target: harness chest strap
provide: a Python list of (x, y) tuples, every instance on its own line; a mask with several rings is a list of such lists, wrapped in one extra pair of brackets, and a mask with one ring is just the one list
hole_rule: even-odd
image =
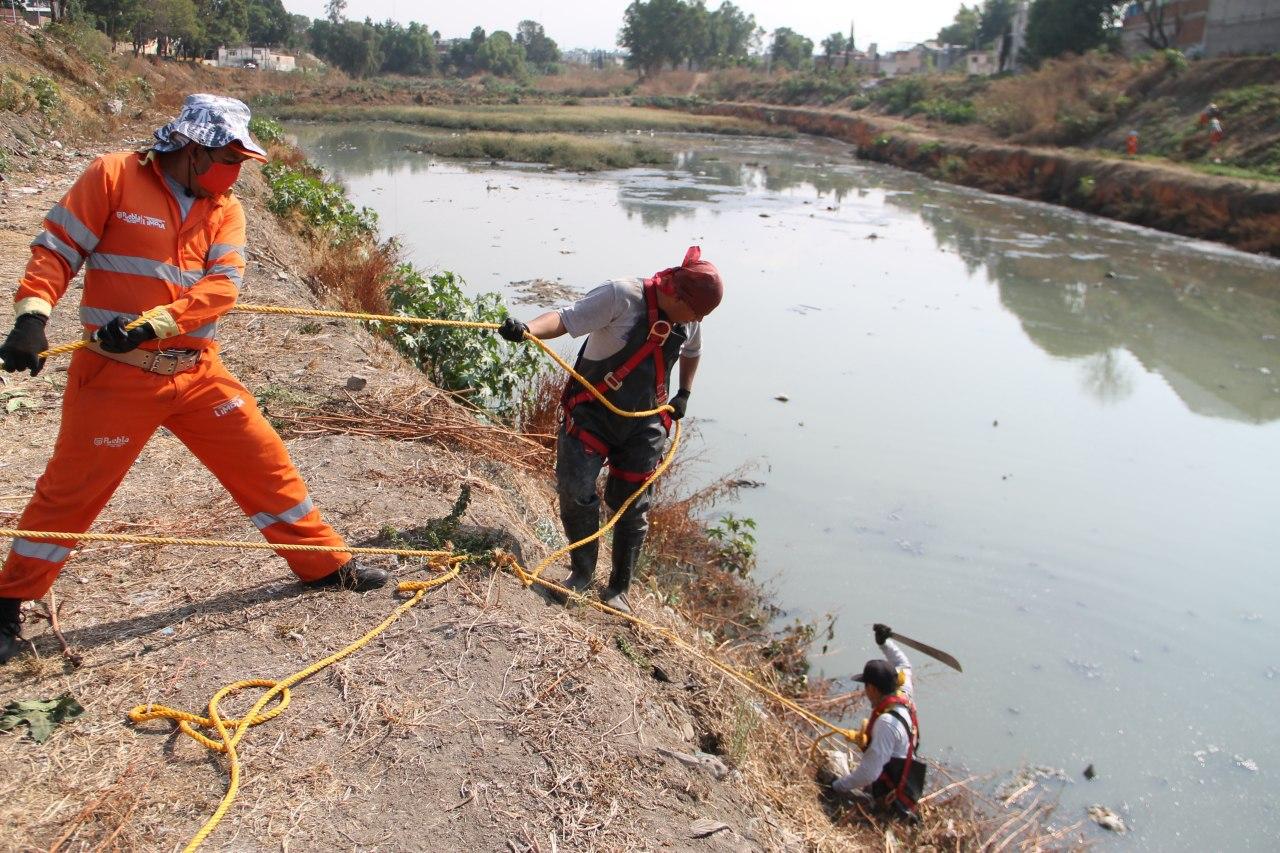
[[(657, 406), (667, 403), (666, 366), (662, 348), (672, 331), (671, 323), (660, 318), (654, 280), (645, 280), (644, 293), (649, 334), (645, 341), (621, 366), (607, 374), (594, 388), (602, 394), (618, 390), (627, 376), (649, 357), (654, 361)], [(594, 395), (585, 389), (566, 400), (564, 405), (566, 433), (576, 438), (590, 450), (600, 456), (608, 458), (609, 448), (601, 439), (575, 423), (571, 414), (576, 406), (594, 399)], [(643, 483), (653, 472), (635, 472), (619, 469), (610, 464), (610, 476), (629, 482)], [(660, 416), (665, 429), (670, 430), (671, 417), (664, 411)]]

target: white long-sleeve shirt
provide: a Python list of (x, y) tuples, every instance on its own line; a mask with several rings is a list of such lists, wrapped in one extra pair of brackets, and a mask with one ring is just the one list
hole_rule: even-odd
[[(858, 766), (850, 773), (835, 781), (832, 786), (835, 791), (843, 793), (859, 790), (875, 782), (882, 773), (886, 764), (893, 758), (906, 758), (910, 742), (910, 734), (906, 725), (896, 712), (887, 711), (877, 717), (870, 734), (870, 742)], [(890, 639), (880, 646), (883, 656), (897, 669), (904, 673), (904, 681), (900, 691), (908, 698), (913, 698), (913, 685), (911, 665), (908, 659), (898, 646)]]

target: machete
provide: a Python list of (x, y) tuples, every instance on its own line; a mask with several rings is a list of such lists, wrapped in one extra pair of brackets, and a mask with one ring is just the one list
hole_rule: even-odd
[(955, 657), (941, 650), (905, 636), (895, 631), (891, 635), (891, 639), (896, 640), (937, 660), (960, 672), (964, 671)]

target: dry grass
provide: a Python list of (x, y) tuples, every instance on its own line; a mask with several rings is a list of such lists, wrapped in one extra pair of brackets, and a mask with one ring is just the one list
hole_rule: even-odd
[(400, 262), (398, 247), (393, 243), (378, 244), (371, 240), (353, 240), (336, 245), (320, 242), (311, 244), (310, 283), (317, 294), (340, 305), (344, 310), (386, 315), (391, 312), (385, 291), (398, 275), (397, 268)]
[(364, 399), (349, 394), (346, 399), (331, 400), (320, 408), (301, 407), (274, 416), (291, 434), (298, 436), (337, 434), (406, 442), (427, 442), (440, 444), (483, 457), (502, 460), (529, 471), (546, 473), (551, 463), (551, 453), (546, 445), (521, 433), (483, 422), (477, 418), (475, 411), (459, 398), (432, 386), (425, 386), (386, 398)]

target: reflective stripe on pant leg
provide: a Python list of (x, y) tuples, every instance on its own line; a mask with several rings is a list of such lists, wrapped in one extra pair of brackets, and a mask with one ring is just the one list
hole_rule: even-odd
[[(165, 413), (165, 379), (104, 358), (83, 349), (73, 355), (64, 394), (60, 429), (53, 454), (35, 487), (35, 494), (16, 525), (22, 529), (80, 532), (88, 529), (111, 497)], [(0, 597), (30, 600), (41, 598), (48, 592), (76, 543), (68, 540), (15, 539), (0, 575)]]
[[(293, 464), (282, 441), (260, 413), (253, 397), (214, 356), (203, 362), (193, 371), (176, 376), (180, 398), (179, 410), (165, 424), (219, 480), (270, 543), (345, 546), (343, 539), (327, 524), (312, 503), (305, 483)], [(352, 558), (347, 552), (277, 552), (301, 580), (314, 580), (331, 573)]]

